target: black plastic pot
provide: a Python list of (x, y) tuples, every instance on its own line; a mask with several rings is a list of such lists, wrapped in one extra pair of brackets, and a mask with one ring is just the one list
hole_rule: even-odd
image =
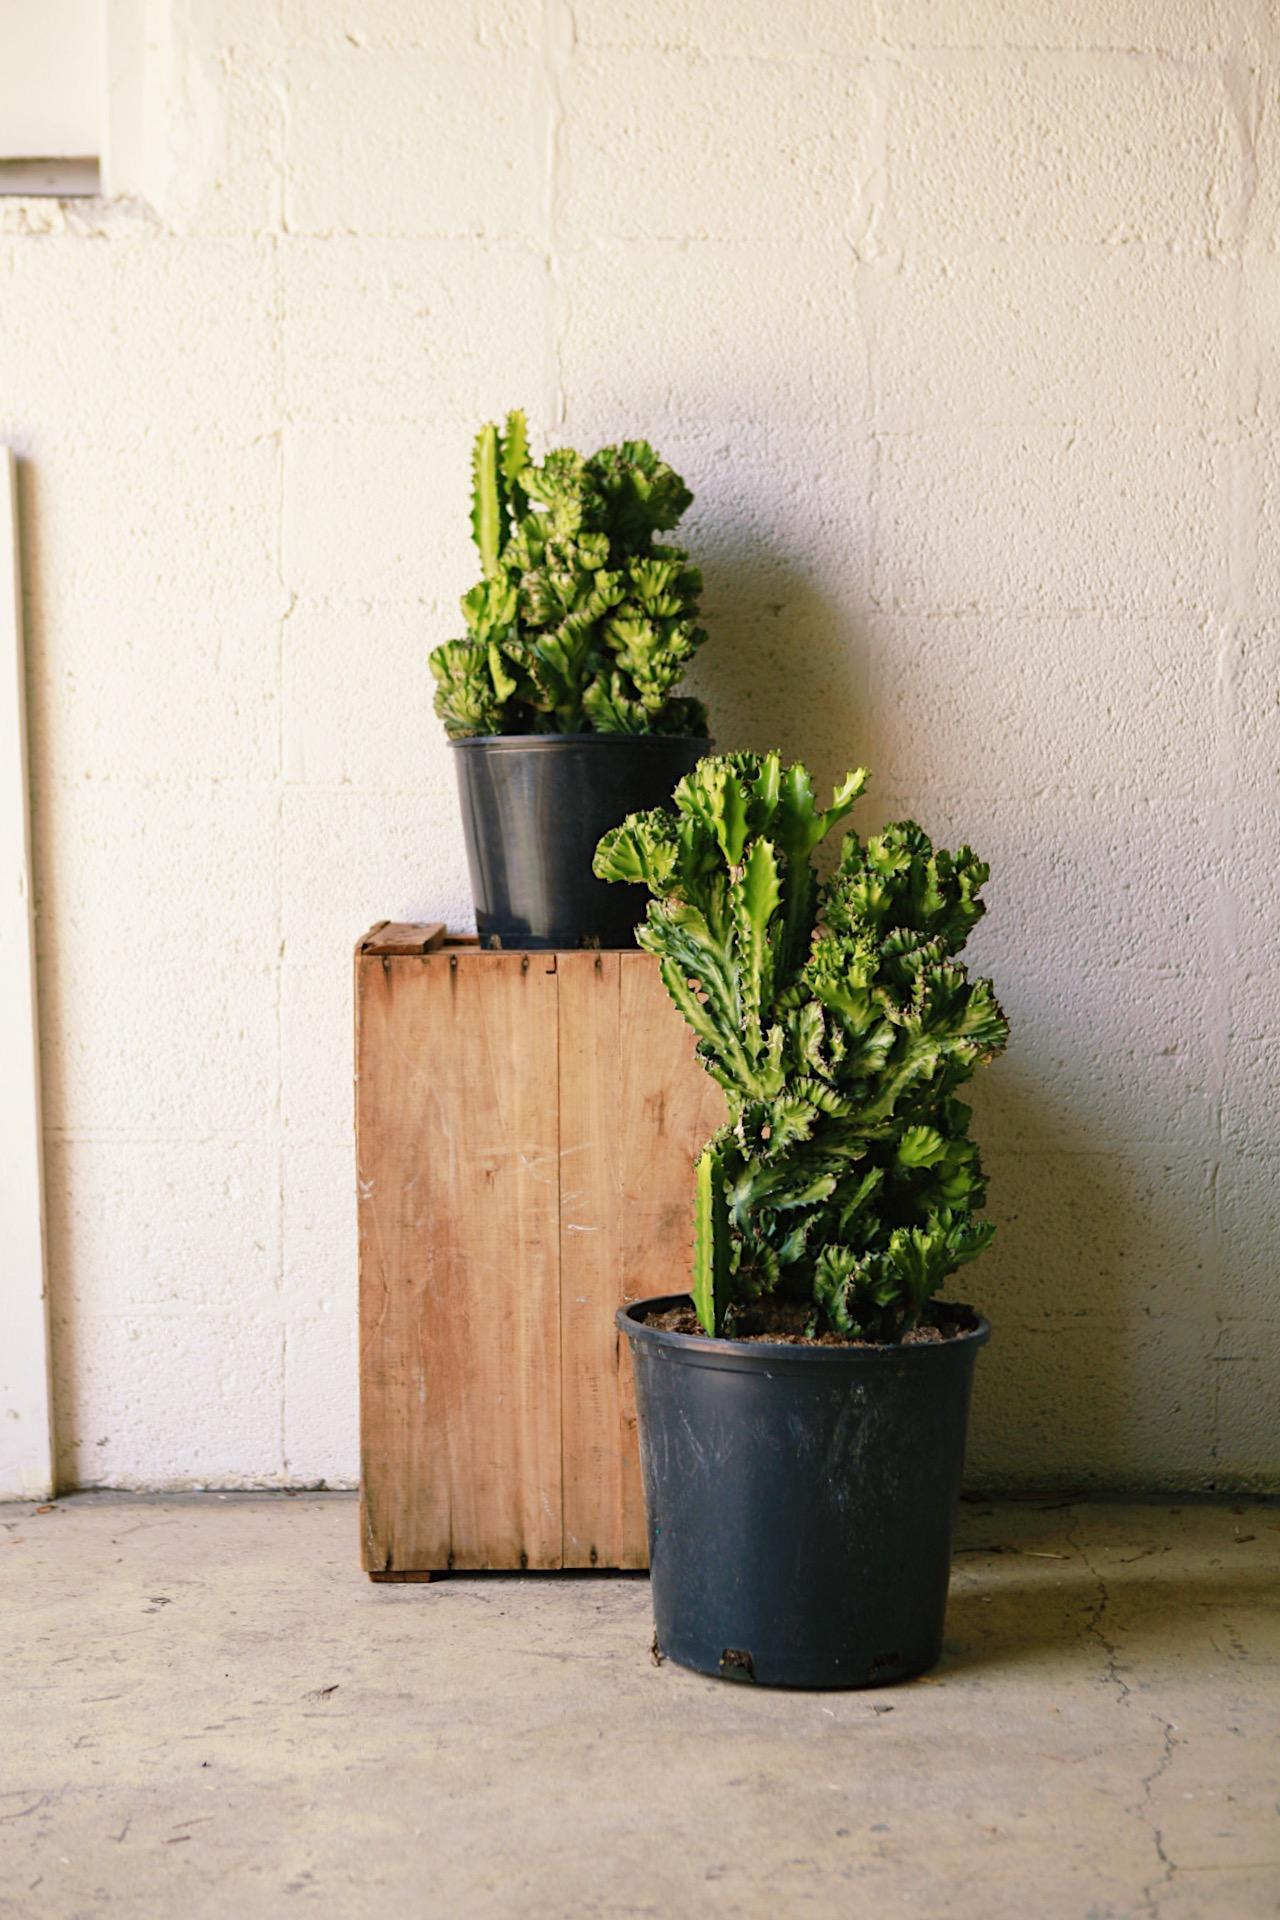
[(974, 1365), (989, 1324), (935, 1343), (887, 1347), (804, 1346), (711, 1339), (665, 1331), (637, 1317), (689, 1304), (675, 1296), (633, 1304), (616, 1315), (634, 1360), (657, 1648), (674, 1661), (703, 1673), (768, 1685), (814, 1688), (875, 1688), (932, 1667), (940, 1653)]
[(646, 889), (599, 881), (591, 871), (598, 839), (633, 811), (668, 805), (675, 785), (713, 746), (709, 740), (684, 737), (568, 734), (529, 736), (482, 736), (453, 742), (478, 933), (482, 945), (523, 948), (630, 947), (649, 898)]

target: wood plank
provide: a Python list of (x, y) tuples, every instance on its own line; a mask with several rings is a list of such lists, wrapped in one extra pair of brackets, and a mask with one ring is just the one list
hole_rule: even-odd
[(372, 955), (393, 957), (420, 955), (442, 947), (446, 938), (445, 924), (440, 922), (424, 923), (380, 922), (361, 941), (361, 951)]
[(620, 1559), (623, 1466), (617, 1402), (617, 1334), (612, 1322), (618, 1299), (620, 1234), (617, 1217), (620, 1184), (616, 1065), (621, 1043), (620, 954), (579, 952), (559, 955), (559, 1023), (562, 1450), (565, 1493), (563, 1553), (565, 1566), (644, 1564)]
[(0, 1275), (0, 1402), (7, 1417), (0, 1421), (0, 1499), (49, 1500), (55, 1484), (46, 1288), (46, 1255), (43, 1203), (43, 1151), (31, 854), (28, 818), (28, 768), (15, 461), (8, 447), (0, 447), (0, 1007)]
[(560, 955), (561, 1364), (563, 1388), (564, 1564), (643, 1567), (647, 1556), (630, 1361), (625, 1341), (612, 1324), (617, 1305), (641, 1297), (686, 1289), (692, 1254), (692, 1164), (701, 1145), (724, 1117), (723, 1093), (695, 1061), (692, 1035), (668, 1000), (653, 956), (630, 953)]
[(357, 1141), (361, 1282), (362, 1552), (370, 1572), (560, 1565), (561, 1542), (556, 956), (436, 951), (411, 959), (368, 954), (357, 957)]

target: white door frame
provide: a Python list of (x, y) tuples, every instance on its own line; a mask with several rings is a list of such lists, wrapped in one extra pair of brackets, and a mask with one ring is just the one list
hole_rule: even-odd
[(0, 1091), (0, 1405), (0, 1499), (49, 1499), (54, 1487), (43, 1193), (43, 1165), (25, 711), (25, 680), (15, 461), (10, 449), (0, 446)]

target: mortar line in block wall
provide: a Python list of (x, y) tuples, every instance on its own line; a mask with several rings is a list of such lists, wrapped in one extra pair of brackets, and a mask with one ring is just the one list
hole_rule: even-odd
[[(285, 705), (286, 626), (298, 600), (287, 579), (285, 547), (288, 430), (285, 297), (281, 238), (273, 236), (271, 244), (275, 325), (275, 369), (280, 426), (278, 435), (275, 544), (276, 567), (282, 603), (276, 626), (275, 688), (276, 712), (275, 803), (275, 1112), (276, 1216), (275, 1291), (278, 1299), (284, 1294), (286, 1181), (284, 1125), (284, 1033), (283, 1000), (285, 939), (284, 928), (284, 886), (287, 737)], [(278, 1361), (278, 1431), (279, 1473), (287, 1473), (287, 1324), (282, 1325)], [(281, 124), (280, 221), (284, 224), (286, 192), (284, 128)]]
[[(284, 792), (282, 786), (277, 796), (276, 899), (277, 925), (275, 1015), (276, 1051), (275, 1073), (276, 1089), (276, 1130), (275, 1153), (276, 1175), (276, 1250), (274, 1284), (277, 1299), (284, 1294), (286, 1177), (283, 1114), (284, 1064), (283, 1014), (283, 881)], [(279, 1432), (280, 1470), (285, 1471), (285, 1438), (287, 1407), (287, 1328), (283, 1328), (278, 1362)]]
[(278, 1425), (279, 1474), (287, 1483), (288, 1473), (286, 1422), (287, 1416), (286, 1397), (288, 1325), (285, 1320), (281, 1325), (278, 1362), (280, 1379), (279, 1420)]
[[(1232, 1008), (1231, 969), (1236, 945), (1236, 911), (1230, 879), (1236, 832), (1236, 686), (1240, 651), (1254, 604), (1254, 577), (1261, 501), (1247, 426), (1257, 413), (1260, 369), (1250, 343), (1246, 293), (1245, 259), (1257, 188), (1257, 139), (1261, 107), (1257, 75), (1235, 54), (1223, 62), (1222, 81), (1232, 129), (1240, 149), (1242, 187), (1226, 242), (1234, 256), (1230, 347), (1233, 363), (1232, 415), (1238, 426), (1228, 447), (1228, 484), (1224, 490), (1225, 600), (1221, 622), (1215, 623), (1212, 701), (1215, 745), (1213, 822), (1218, 854), (1211, 947), (1217, 1001), (1214, 1032), (1213, 1156), (1209, 1186), (1215, 1281), (1219, 1290), (1225, 1278), (1225, 1248), (1221, 1204), (1225, 1114), (1231, 1066)], [(1229, 1327), (1221, 1309), (1215, 1309), (1216, 1329), (1210, 1354), (1211, 1398), (1209, 1453), (1216, 1470), (1221, 1460), (1223, 1367), (1221, 1350)]]
[[(855, 227), (851, 235), (852, 270), (854, 279), (852, 308), (865, 368), (869, 450), (868, 492), (866, 503), (866, 600), (879, 611), (878, 568), (880, 489), (885, 454), (881, 434), (882, 372), (877, 351), (880, 339), (877, 269), (886, 264), (879, 237), (881, 231), (891, 231), (891, 209), (888, 198), (888, 117), (887, 66), (883, 57), (869, 63), (867, 72), (870, 124), (867, 135), (867, 173), (860, 190)], [(876, 692), (869, 672), (865, 689), (869, 708)], [(877, 33), (883, 39), (883, 24), (877, 8)], [(893, 265), (901, 271), (900, 249)]]
[[(277, 133), (278, 173), (276, 184), (277, 201), (276, 210), (277, 235), (286, 235), (289, 231), (289, 181), (290, 125), (292, 97), (288, 78), (287, 61), (276, 68), (270, 88), (278, 109)], [(278, 23), (282, 12), (281, 0), (272, 0)]]
[(563, 79), (574, 46), (574, 27), (571, 9), (565, 0), (543, 0), (542, 29), (542, 63), (546, 97), (545, 164), (543, 212), (543, 243), (547, 274), (545, 325), (545, 378), (544, 401), (547, 432), (558, 432), (563, 426), (566, 408), (563, 362), (564, 322), (560, 218), (564, 168), (563, 142), (565, 121)]

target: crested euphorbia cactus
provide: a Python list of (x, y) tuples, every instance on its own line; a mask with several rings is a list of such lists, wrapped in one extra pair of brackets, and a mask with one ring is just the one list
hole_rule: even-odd
[(438, 683), (435, 707), (453, 739), (480, 734), (547, 732), (657, 733), (707, 736), (707, 715), (700, 703), (673, 692), (705, 633), (697, 623), (701, 577), (681, 548), (659, 544), (653, 536), (674, 527), (693, 498), (681, 479), (643, 440), (604, 448), (586, 460), (567, 447), (550, 452), (539, 467), (529, 457), (523, 413), (513, 412), (502, 434), (491, 424), (481, 429), (474, 447), (472, 528), (484, 575), (461, 601), (469, 634), (433, 649), (429, 664)]
[(697, 1166), (693, 1302), (706, 1333), (729, 1332), (769, 1296), (804, 1304), (808, 1330), (892, 1342), (912, 1330), (945, 1277), (988, 1245), (995, 1228), (976, 1218), (986, 1187), (957, 1088), (1006, 1043), (1007, 1025), (988, 980), (970, 981), (955, 957), (984, 908), (977, 897), (989, 871), (969, 850), (937, 851), (915, 823), (893, 825), (864, 842), (849, 832), (835, 874), (820, 888), (811, 855), (845, 818), (867, 782), (865, 770), (849, 774), (822, 810), (802, 764), (784, 770), (774, 753), (705, 758), (675, 791), (675, 811), (634, 814), (599, 843), (594, 869), (601, 878), (647, 885), (653, 896), (639, 944), (659, 957), (667, 991), (696, 1034), (699, 1059), (728, 1095), (728, 1120), (703, 1150)]

